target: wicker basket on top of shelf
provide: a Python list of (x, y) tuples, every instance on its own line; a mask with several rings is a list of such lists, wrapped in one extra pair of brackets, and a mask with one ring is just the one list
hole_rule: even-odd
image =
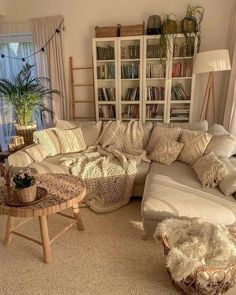
[[(175, 281), (172, 277), (171, 272), (167, 266), (167, 271), (174, 285), (179, 289), (186, 295), (220, 295), (225, 293), (231, 288), (235, 286), (236, 280), (236, 263), (229, 266), (222, 268), (212, 268), (208, 267), (202, 268), (198, 268), (193, 275), (188, 276), (187, 278), (179, 282)], [(163, 235), (162, 235), (161, 239), (164, 247), (164, 253), (166, 257), (171, 249), (171, 248), (168, 242), (168, 237)], [(234, 237), (236, 240), (236, 232), (229, 230)]]
[(117, 37), (118, 35), (118, 26), (114, 26), (102, 27), (96, 26), (95, 29), (95, 34), (96, 38), (100, 38), (113, 37)]
[(137, 36), (144, 35), (145, 26), (145, 22), (141, 23), (143, 24), (131, 25), (122, 26), (124, 25), (118, 25), (119, 27), (119, 35), (120, 37), (131, 36)]

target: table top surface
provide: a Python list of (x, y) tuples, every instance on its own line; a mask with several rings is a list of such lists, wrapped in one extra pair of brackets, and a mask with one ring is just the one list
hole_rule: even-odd
[(3, 187), (1, 187), (0, 192), (0, 214), (3, 214), (18, 217), (35, 217), (45, 215), (53, 214), (67, 208), (70, 208), (82, 201), (85, 196), (86, 192), (86, 186), (84, 182), (79, 178), (75, 176), (67, 174), (43, 174), (39, 175), (36, 175), (36, 182), (37, 186), (42, 187), (46, 189), (48, 193), (46, 197), (41, 201), (35, 204), (23, 207), (15, 207), (9, 206), (3, 202), (6, 195), (6, 189)]

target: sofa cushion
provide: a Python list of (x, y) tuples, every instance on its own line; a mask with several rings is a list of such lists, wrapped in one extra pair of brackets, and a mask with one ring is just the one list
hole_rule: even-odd
[(47, 173), (63, 173), (68, 174), (69, 172), (67, 168), (57, 164), (51, 163), (45, 160), (44, 160), (40, 162), (35, 162), (31, 163), (28, 167), (31, 169), (32, 173), (44, 174)]
[(45, 129), (37, 131), (34, 132), (33, 136), (33, 140), (35, 143), (39, 143), (44, 146), (44, 147), (47, 151), (49, 156), (53, 156), (59, 154), (60, 152), (60, 146), (56, 135), (55, 134), (55, 128), (48, 128), (50, 129)]
[(200, 158), (194, 163), (192, 167), (201, 183), (203, 187), (215, 187), (222, 179), (222, 178), (226, 173), (226, 167), (224, 163), (219, 159), (217, 158), (213, 152), (210, 153), (205, 155)]
[(102, 123), (101, 121), (97, 122), (93, 121), (72, 121), (60, 120), (56, 120), (56, 127), (63, 130), (73, 129), (79, 127), (81, 128), (85, 142), (87, 146), (91, 146), (95, 144), (101, 133), (102, 129)]
[(158, 123), (155, 125), (159, 126), (171, 128), (176, 127), (178, 127), (182, 129), (185, 129), (199, 131), (205, 131), (205, 133), (208, 129), (208, 122), (205, 120), (199, 122), (195, 122), (189, 123), (190, 122), (182, 123)]
[(181, 161), (187, 164), (191, 165), (201, 157), (204, 153), (213, 135), (199, 131), (182, 130), (180, 140), (180, 142), (184, 144), (184, 145), (178, 158)]
[(39, 162), (43, 160), (48, 156), (48, 152), (47, 151), (44, 147), (43, 145), (39, 144), (35, 144), (30, 146), (25, 149), (26, 153), (29, 154), (29, 155), (34, 161)]
[(198, 180), (197, 180), (191, 167), (179, 162), (174, 162), (171, 167), (156, 163), (151, 164), (150, 172), (146, 179), (144, 194), (142, 202), (142, 213), (144, 224), (146, 220), (153, 220), (160, 221), (166, 218), (179, 216), (194, 217), (198, 217), (205, 221), (214, 223), (231, 224), (236, 221), (236, 204), (234, 198), (231, 196), (226, 197), (220, 192), (218, 188), (202, 189)]
[(226, 173), (223, 177), (219, 184), (219, 187), (222, 192), (225, 196), (228, 196), (235, 193), (236, 191), (236, 168), (234, 164), (235, 159), (233, 157), (230, 159), (222, 159), (226, 167)]
[(173, 128), (161, 127), (157, 125), (153, 127), (151, 135), (149, 140), (148, 145), (146, 149), (149, 154), (156, 146), (161, 139), (167, 139), (171, 141), (177, 141), (179, 137), (181, 130), (180, 128), (176, 127)]
[(69, 130), (64, 130), (58, 129), (57, 128), (56, 133), (60, 146), (61, 153), (64, 154), (82, 151), (86, 149), (86, 144), (80, 127), (77, 128)]
[(21, 150), (9, 155), (8, 160), (9, 165), (13, 166), (14, 167), (26, 167), (33, 162), (33, 159), (23, 150)]

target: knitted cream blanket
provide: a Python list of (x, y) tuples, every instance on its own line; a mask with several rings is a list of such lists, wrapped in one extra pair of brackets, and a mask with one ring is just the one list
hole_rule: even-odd
[(85, 201), (90, 208), (96, 212), (100, 213), (113, 211), (127, 204), (131, 196), (133, 183), (137, 169), (136, 166), (143, 160), (147, 160), (145, 152), (142, 145), (143, 131), (141, 123), (136, 121), (131, 121), (126, 124), (120, 121), (111, 121), (104, 124), (102, 133), (97, 141), (95, 146), (90, 147), (85, 151), (76, 157), (68, 157), (61, 159), (62, 164), (69, 168), (70, 172), (74, 175), (81, 177), (86, 183), (88, 192)]

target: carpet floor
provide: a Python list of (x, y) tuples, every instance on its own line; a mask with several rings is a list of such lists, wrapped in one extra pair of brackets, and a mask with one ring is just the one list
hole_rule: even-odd
[[(56, 294), (75, 295), (105, 294), (148, 295), (176, 295), (180, 294), (172, 285), (165, 269), (165, 261), (161, 244), (150, 241), (141, 241), (142, 228), (140, 210), (141, 203), (139, 199), (134, 199), (128, 205), (115, 212), (107, 214), (96, 214), (86, 208), (81, 208), (81, 214), (86, 228), (84, 232), (79, 232), (74, 226), (52, 244), (53, 262), (47, 265), (42, 262), (42, 249), (35, 244), (15, 236), (11, 244), (7, 248), (0, 242), (0, 295), (52, 295)], [(49, 216), (49, 230), (51, 237), (59, 231), (71, 221), (58, 216)], [(38, 219), (33, 219), (22, 226), (19, 231), (35, 238), (40, 239)], [(3, 240), (6, 223), (6, 216), (0, 216), (0, 230), (1, 240)], [(235, 288), (230, 290), (227, 294), (232, 295), (236, 292)]]

